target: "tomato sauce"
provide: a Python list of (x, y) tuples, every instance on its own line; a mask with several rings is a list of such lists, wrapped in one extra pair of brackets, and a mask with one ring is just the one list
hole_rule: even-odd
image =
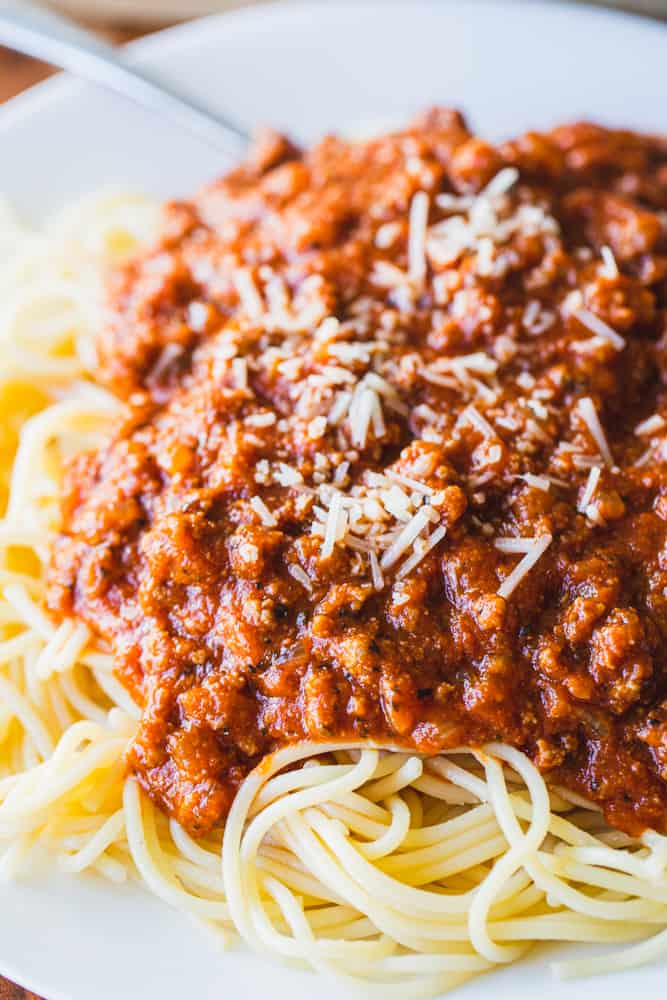
[(630, 831), (667, 824), (667, 141), (579, 122), (493, 146), (472, 134), (459, 114), (436, 108), (399, 133), (355, 143), (331, 136), (306, 152), (270, 132), (260, 137), (246, 163), (187, 202), (167, 205), (159, 240), (110, 278), (110, 320), (99, 339), (100, 375), (126, 403), (105, 444), (71, 463), (62, 496), (63, 526), (52, 555), (48, 596), (54, 613), (80, 616), (113, 648), (117, 675), (143, 708), (127, 764), (156, 802), (196, 835), (222, 822), (241, 780), (270, 750), (298, 741), (349, 738), (397, 743), (424, 753), (500, 739), (527, 752), (546, 776), (599, 802), (611, 823)]

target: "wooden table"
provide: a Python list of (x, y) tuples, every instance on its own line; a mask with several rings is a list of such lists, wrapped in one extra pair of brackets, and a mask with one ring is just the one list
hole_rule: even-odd
[[(34, 84), (48, 77), (53, 71), (50, 67), (0, 47), (0, 104)], [(0, 977), (0, 1000), (42, 1000), (34, 994), (19, 987)], [(115, 26), (112, 28), (102, 29), (101, 33), (109, 40), (119, 43), (130, 40), (140, 34), (146, 33), (149, 29), (143, 31)]]

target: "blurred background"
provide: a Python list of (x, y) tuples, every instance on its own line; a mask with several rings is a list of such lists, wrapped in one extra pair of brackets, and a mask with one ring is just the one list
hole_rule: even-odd
[[(106, 40), (120, 44), (175, 23), (211, 13), (218, 13), (253, 4), (259, 0), (40, 0), (43, 6), (51, 7), (70, 16), (84, 26), (95, 30)], [(48, 66), (0, 48), (0, 103), (19, 93), (31, 85), (47, 77), (52, 71)], [(591, 5), (608, 7), (667, 21), (667, 0), (586, 0)], [(411, 0), (384, 0), (388, 3), (409, 3)], [(18, 6), (27, 0), (13, 0)], [(528, 4), (534, 0), (514, 0)], [(291, 0), (277, 0), (287, 4)], [(555, 3), (561, 0), (546, 0)], [(329, 0), (318, 0), (325, 4)]]
[[(80, 16), (102, 18), (120, 18), (133, 21), (158, 21), (162, 19), (182, 19), (243, 5), (244, 0), (184, 0), (61, 0), (53, 6), (58, 6)], [(617, 2), (610, 0), (602, 1), (602, 5), (619, 7), (640, 12), (667, 17), (667, 0), (621, 0)], [(246, 5), (254, 0), (245, 0)]]

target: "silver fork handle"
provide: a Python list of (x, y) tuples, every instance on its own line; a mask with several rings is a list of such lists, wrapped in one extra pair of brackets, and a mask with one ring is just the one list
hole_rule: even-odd
[(0, 2), (0, 44), (44, 61), (116, 92), (170, 119), (184, 129), (236, 158), (243, 154), (249, 142), (249, 135), (244, 129), (146, 72), (128, 65), (120, 52), (59, 15), (27, 5)]

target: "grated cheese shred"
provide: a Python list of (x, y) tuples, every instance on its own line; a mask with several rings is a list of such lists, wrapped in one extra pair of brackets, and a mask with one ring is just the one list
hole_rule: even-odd
[(423, 505), (404, 527), (394, 542), (384, 553), (380, 561), (380, 565), (383, 570), (391, 568), (410, 547), (415, 540), (427, 526), (434, 516), (438, 518), (433, 509), (430, 505)]
[(369, 560), (373, 585), (375, 590), (379, 592), (383, 590), (385, 585), (384, 577), (376, 551), (370, 547), (369, 552)]
[(606, 323), (593, 313), (585, 308), (582, 308), (575, 311), (573, 315), (578, 321), (596, 335), (608, 342), (617, 350), (623, 350), (626, 345), (625, 339)]
[(600, 466), (596, 465), (590, 469), (586, 485), (580, 500), (577, 506), (577, 510), (581, 513), (586, 513), (589, 506), (594, 496), (598, 486), (601, 475), (601, 470)]
[(413, 197), (410, 205), (409, 220), (408, 253), (408, 275), (410, 280), (419, 291), (423, 286), (427, 271), (426, 250), (426, 236), (429, 208), (429, 197), (424, 191), (418, 191)]
[(525, 473), (519, 477), (528, 485), (538, 489), (544, 492), (550, 492), (551, 481), (548, 477), (531, 473)]
[(666, 425), (665, 419), (660, 414), (655, 414), (636, 426), (634, 432), (636, 436), (650, 436), (664, 429)]
[(289, 574), (309, 592), (312, 592), (312, 585), (310, 579), (304, 569), (296, 563), (289, 563), (287, 567)]
[(446, 526), (440, 525), (431, 534), (419, 548), (414, 548), (413, 553), (401, 566), (396, 574), (397, 579), (401, 579), (410, 574), (431, 550), (446, 536), (447, 530)]
[(609, 279), (613, 280), (619, 277), (619, 270), (618, 265), (612, 250), (608, 245), (603, 245), (600, 249), (603, 265), (599, 268), (599, 272)]
[(582, 419), (585, 423), (592, 437), (595, 442), (604, 461), (610, 467), (614, 467), (614, 462), (613, 457), (605, 434), (593, 401), (590, 397), (582, 397), (577, 404), (577, 409)]
[[(523, 543), (526, 547), (513, 550), (526, 553), (517, 565), (503, 581), (497, 592), (499, 596), (507, 600), (525, 577), (546, 551), (552, 541), (552, 537), (549, 533), (535, 538), (510, 540)], [(510, 543), (509, 539), (497, 539), (495, 545), (500, 549), (499, 542)]]
[(343, 508), (343, 498), (341, 493), (335, 492), (332, 498), (328, 514), (326, 525), (325, 535), (321, 550), (321, 557), (325, 559), (329, 558), (333, 552), (335, 543), (344, 536), (347, 523), (347, 515)]
[(268, 527), (274, 527), (278, 524), (277, 520), (265, 503), (259, 496), (253, 496), (250, 501), (250, 505), (260, 518), (262, 524)]

